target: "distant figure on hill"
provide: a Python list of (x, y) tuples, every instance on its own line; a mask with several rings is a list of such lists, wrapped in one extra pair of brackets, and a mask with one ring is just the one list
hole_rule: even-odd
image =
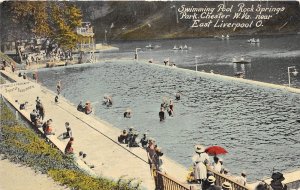
[(165, 114), (164, 109), (165, 108), (161, 107), (159, 114), (160, 121), (164, 121), (165, 119)]
[(118, 142), (123, 144), (127, 144), (127, 140), (128, 136), (127, 131), (124, 129), (122, 133), (118, 138)]
[(65, 148), (65, 154), (73, 154), (74, 152), (73, 147), (72, 146), (74, 141), (74, 137), (71, 137), (67, 144)]

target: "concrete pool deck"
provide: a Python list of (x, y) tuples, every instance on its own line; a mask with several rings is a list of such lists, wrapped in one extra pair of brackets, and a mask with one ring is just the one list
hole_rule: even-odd
[[(105, 122), (100, 120), (92, 115), (87, 115), (76, 110), (76, 106), (71, 103), (63, 97), (59, 97), (59, 103), (54, 102), (55, 94), (42, 86), (41, 85), (18, 76), (10, 72), (2, 71), (2, 74), (16, 81), (15, 83), (5, 84), (1, 86), (1, 93), (4, 98), (17, 109), (19, 113), (29, 119), (30, 112), (35, 108), (35, 100), (38, 95), (45, 108), (45, 117), (44, 121), (51, 118), (53, 121), (53, 127), (55, 131), (55, 135), (47, 137), (63, 152), (68, 140), (59, 141), (56, 137), (66, 131), (64, 124), (68, 121), (72, 130), (73, 135), (75, 139), (74, 144), (75, 153), (77, 156), (80, 150), (87, 154), (86, 161), (90, 164), (96, 165), (93, 170), (86, 169), (93, 175), (99, 176), (99, 175), (116, 180), (120, 178), (131, 179), (135, 179), (134, 182), (142, 181), (141, 186), (147, 189), (155, 189), (155, 184), (150, 172), (149, 166), (147, 162), (147, 155), (145, 150), (141, 148), (129, 148), (117, 142), (117, 137), (121, 134), (121, 130)], [(188, 171), (185, 167), (168, 158), (163, 156), (164, 163), (167, 173), (178, 181), (185, 182)], [(30, 102), (25, 110), (19, 110), (19, 105), (15, 100), (21, 103)]]

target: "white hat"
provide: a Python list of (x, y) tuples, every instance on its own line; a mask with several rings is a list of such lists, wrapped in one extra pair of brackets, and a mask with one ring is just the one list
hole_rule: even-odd
[(230, 183), (229, 182), (225, 182), (222, 184), (222, 188), (228, 189), (232, 189), (232, 187)]
[(195, 152), (199, 153), (203, 153), (205, 151), (205, 147), (201, 145), (195, 145)]
[(214, 176), (209, 176), (207, 179), (208, 182), (210, 183), (214, 183), (216, 180)]

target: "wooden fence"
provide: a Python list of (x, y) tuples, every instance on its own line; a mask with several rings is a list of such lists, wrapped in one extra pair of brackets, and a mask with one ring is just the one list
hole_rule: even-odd
[[(158, 171), (155, 171), (156, 175), (154, 177), (156, 188), (156, 190), (192, 190), (193, 188), (193, 186), (186, 184), (184, 184), (169, 176), (168, 175)], [(207, 170), (213, 173), (216, 180), (215, 184), (219, 186), (222, 186), (222, 183), (227, 182), (228, 182), (231, 184), (232, 188), (232, 190), (250, 190), (247, 187), (234, 181), (234, 180), (227, 176), (223, 174), (217, 173), (212, 169), (208, 167)]]
[(171, 177), (166, 174), (163, 173), (159, 171), (155, 171), (156, 175), (154, 177), (155, 182), (156, 190), (189, 190), (192, 188), (187, 185), (181, 183)]

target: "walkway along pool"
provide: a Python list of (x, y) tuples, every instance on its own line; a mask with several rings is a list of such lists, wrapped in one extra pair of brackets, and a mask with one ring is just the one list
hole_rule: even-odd
[[(137, 63), (130, 61), (115, 61), (102, 63), (80, 67), (76, 66), (46, 70), (40, 70), (38, 74), (40, 82), (51, 90), (56, 91), (56, 81), (61, 80), (62, 86), (62, 94), (76, 105), (81, 100), (89, 100), (94, 103), (95, 115), (121, 129), (132, 126), (140, 132), (140, 137), (143, 132), (147, 132), (149, 136), (154, 137), (167, 155), (187, 167), (191, 166), (191, 158), (194, 144), (213, 145), (219, 145), (225, 148), (229, 153), (223, 157), (225, 167), (229, 169), (232, 174), (238, 175), (242, 170), (246, 170), (249, 182), (266, 176), (270, 176), (273, 168), (280, 171), (289, 170), (300, 166), (299, 160), (300, 154), (300, 136), (299, 123), (295, 122), (299, 114), (297, 108), (299, 104), (300, 95), (280, 90), (256, 86), (248, 84), (205, 77), (182, 69), (158, 67), (153, 65)], [(183, 93), (180, 101), (174, 101), (174, 117), (167, 117), (165, 122), (159, 122), (158, 113), (163, 97), (175, 99), (176, 91)], [(103, 106), (101, 102), (105, 94), (113, 96), (113, 106), (109, 108)], [(129, 107), (133, 113), (133, 117), (129, 119), (123, 118), (123, 113)]]

